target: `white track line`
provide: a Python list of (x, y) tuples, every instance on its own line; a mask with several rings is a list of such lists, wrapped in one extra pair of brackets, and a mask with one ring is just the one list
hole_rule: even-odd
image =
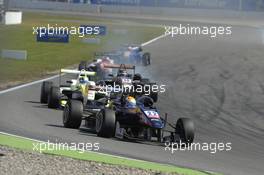
[(57, 75), (47, 78), (39, 80), (25, 84), (11, 88), (1, 91), (0, 90), (0, 95), (6, 93), (19, 89), (30, 86), (36, 84), (40, 83), (44, 81), (55, 79), (56, 78), (60, 76), (58, 75)]
[[(36, 84), (40, 83), (44, 81), (51, 80), (56, 78), (60, 76), (58, 75), (53, 76), (48, 78), (43, 79), (28, 83), (18, 86), (4, 90), (0, 91), (0, 95), (3, 94), (13, 91), (26, 87)], [(157, 37), (151, 40), (141, 44), (141, 46), (145, 46), (150, 44), (166, 36), (166, 35), (163, 34), (163, 35)]]
[(162, 35), (161, 35), (151, 40), (141, 44), (141, 46), (145, 46), (150, 44), (158, 40), (167, 36), (169, 36), (164, 34)]

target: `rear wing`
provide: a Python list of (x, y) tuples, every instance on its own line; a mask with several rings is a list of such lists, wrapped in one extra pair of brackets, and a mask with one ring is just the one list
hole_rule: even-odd
[(94, 57), (98, 57), (107, 56), (111, 57), (112, 56), (119, 56), (120, 54), (116, 52), (95, 52), (94, 55)]
[(104, 64), (104, 67), (107, 68), (123, 69), (131, 69), (135, 70), (135, 65), (125, 64)]
[(121, 47), (139, 47), (141, 45), (139, 44), (121, 44)]
[(79, 71), (79, 70), (65, 69), (61, 69), (60, 72), (61, 73), (76, 74), (84, 74), (88, 76), (95, 76), (96, 74), (96, 72), (87, 71), (83, 70)]

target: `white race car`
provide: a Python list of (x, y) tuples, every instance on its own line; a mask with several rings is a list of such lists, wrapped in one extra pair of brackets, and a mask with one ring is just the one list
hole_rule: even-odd
[[(48, 107), (51, 108), (57, 108), (64, 107), (67, 103), (68, 99), (72, 99), (79, 100), (83, 102), (91, 101), (101, 97), (102, 96), (106, 95), (106, 93), (100, 91), (100, 92), (94, 89), (95, 85), (95, 82), (90, 80), (90, 77), (95, 76), (97, 72), (92, 72), (84, 70), (77, 70), (61, 69), (59, 79), (59, 86), (54, 86), (52, 81), (44, 81), (42, 84), (41, 89), (40, 102), (43, 103), (48, 103)], [(66, 75), (66, 74), (75, 75), (77, 75), (77, 78), (65, 81), (69, 85), (62, 85), (61, 83), (63, 78), (64, 79)]]

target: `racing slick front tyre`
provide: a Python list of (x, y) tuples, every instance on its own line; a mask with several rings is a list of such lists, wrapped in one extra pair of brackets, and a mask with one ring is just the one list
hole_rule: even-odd
[(59, 108), (60, 104), (60, 88), (58, 87), (51, 87), (49, 94), (48, 101), (48, 108), (52, 108), (54, 109)]
[(157, 131), (157, 141), (161, 143), (163, 140), (163, 133), (161, 129), (157, 129), (156, 133)]
[(80, 127), (82, 120), (83, 106), (82, 102), (75, 100), (69, 100), (66, 105), (63, 112), (63, 124), (65, 128), (69, 128), (78, 129)]
[(175, 130), (176, 134), (178, 134), (181, 140), (181, 142), (188, 144), (192, 143), (194, 139), (194, 123), (191, 119), (187, 118), (179, 118), (177, 121)]
[(150, 96), (156, 104), (157, 100), (158, 102), (158, 93), (156, 92), (152, 92), (151, 91)]
[(53, 84), (53, 82), (48, 81), (44, 81), (42, 84), (41, 89), (40, 102), (43, 103), (43, 104), (48, 102), (48, 98), (50, 90)]
[(114, 136), (115, 135), (116, 125), (116, 118), (115, 111), (109, 109), (105, 109), (98, 113), (98, 115), (96, 117), (96, 128), (97, 136), (102, 137), (109, 138)]
[(150, 53), (146, 52), (148, 53), (144, 53), (142, 57), (142, 62), (143, 66), (145, 66), (150, 65), (150, 61), (151, 57), (150, 59)]

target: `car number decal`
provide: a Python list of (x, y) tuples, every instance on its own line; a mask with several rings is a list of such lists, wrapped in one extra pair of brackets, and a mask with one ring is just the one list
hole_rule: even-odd
[(154, 111), (144, 111), (144, 112), (147, 116), (149, 118), (160, 118), (158, 112)]
[(122, 81), (122, 83), (131, 83), (132, 82), (131, 79), (129, 79), (123, 78)]

